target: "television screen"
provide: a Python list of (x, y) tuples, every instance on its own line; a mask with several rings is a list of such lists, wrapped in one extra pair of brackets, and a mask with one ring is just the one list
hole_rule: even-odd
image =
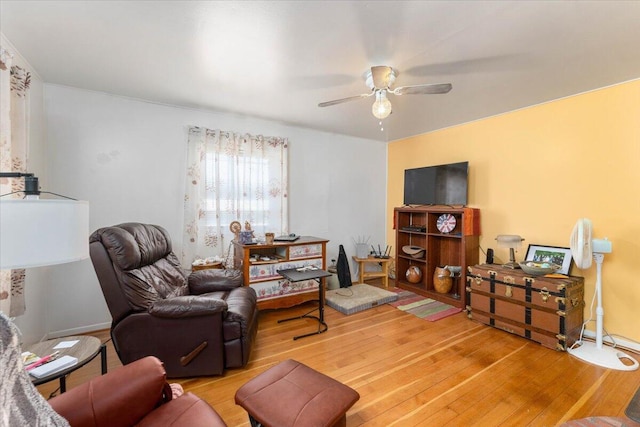
[(405, 169), (404, 186), (404, 205), (461, 205), (466, 206), (467, 202), (468, 172), (468, 162), (462, 162), (450, 164), (410, 169)]

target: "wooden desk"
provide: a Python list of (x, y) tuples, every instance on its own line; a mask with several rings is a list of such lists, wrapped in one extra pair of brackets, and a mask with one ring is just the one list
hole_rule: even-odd
[[(363, 283), (367, 279), (378, 278), (382, 278), (384, 287), (388, 287), (388, 267), (393, 258), (378, 258), (371, 256), (367, 258), (359, 258), (356, 256), (352, 256), (354, 261), (358, 262), (359, 279), (359, 283)], [(368, 263), (377, 263), (381, 265), (383, 271), (377, 272), (365, 272), (365, 265)]]
[(316, 299), (318, 287), (316, 280), (307, 280), (295, 283), (294, 287), (289, 280), (285, 280), (277, 271), (287, 269), (311, 266), (321, 269), (326, 269), (326, 245), (329, 240), (310, 236), (301, 236), (298, 240), (291, 242), (274, 241), (272, 245), (264, 244), (244, 245), (236, 241), (233, 242), (234, 252), (234, 268), (243, 270), (244, 285), (253, 287), (258, 295), (258, 310), (286, 308)]

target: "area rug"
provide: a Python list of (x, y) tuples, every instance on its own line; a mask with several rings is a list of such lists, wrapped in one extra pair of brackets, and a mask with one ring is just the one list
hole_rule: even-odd
[(629, 422), (622, 418), (612, 417), (590, 417), (577, 420), (572, 420), (564, 423), (559, 426), (561, 427), (625, 427), (629, 426)]
[(394, 301), (398, 299), (398, 294), (377, 287), (364, 284), (357, 284), (349, 287), (326, 291), (326, 301), (327, 305), (344, 314), (348, 315), (362, 311), (376, 306)]
[(634, 395), (624, 413), (631, 419), (635, 421), (640, 423), (640, 387)]
[(395, 307), (423, 319), (430, 321), (436, 321), (461, 312), (462, 310), (447, 304), (398, 288), (391, 289), (398, 295), (398, 300), (389, 304)]

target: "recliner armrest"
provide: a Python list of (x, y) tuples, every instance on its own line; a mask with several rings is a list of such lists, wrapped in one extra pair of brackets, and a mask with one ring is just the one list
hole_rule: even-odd
[(228, 306), (226, 301), (216, 298), (204, 296), (197, 296), (189, 295), (187, 296), (182, 296), (155, 301), (149, 309), (150, 314), (157, 317), (172, 318), (183, 318), (210, 315), (226, 311)]
[(201, 270), (192, 272), (188, 278), (188, 282), (190, 294), (194, 295), (198, 295), (206, 293), (221, 291), (226, 291), (243, 286), (243, 280), (242, 271), (233, 269), (209, 269), (207, 270)]
[(207, 403), (203, 400), (190, 393), (185, 394), (167, 403), (148, 415), (137, 425), (138, 427), (159, 426), (177, 426), (200, 427), (226, 427), (225, 423), (216, 411)]
[(138, 360), (69, 390), (65, 393), (53, 398), (48, 401), (55, 411), (66, 419), (73, 426), (85, 426), (108, 425), (114, 427), (135, 425), (150, 412), (163, 402), (171, 399), (171, 392), (166, 380), (165, 369), (159, 359), (150, 356)]

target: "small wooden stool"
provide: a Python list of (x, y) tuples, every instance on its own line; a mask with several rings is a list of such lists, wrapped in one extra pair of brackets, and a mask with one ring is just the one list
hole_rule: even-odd
[[(364, 283), (364, 280), (374, 278), (382, 278), (383, 283), (384, 287), (388, 287), (388, 270), (389, 264), (392, 260), (392, 258), (378, 258), (371, 256), (367, 258), (359, 258), (353, 255), (352, 257), (354, 261), (358, 262), (359, 283)], [(368, 263), (379, 263), (382, 267), (382, 271), (378, 272), (365, 272), (365, 265)]]
[(235, 402), (248, 412), (251, 425), (269, 427), (346, 426), (346, 413), (360, 397), (356, 391), (349, 387), (292, 359), (288, 359), (271, 368), (247, 382), (235, 393)]

